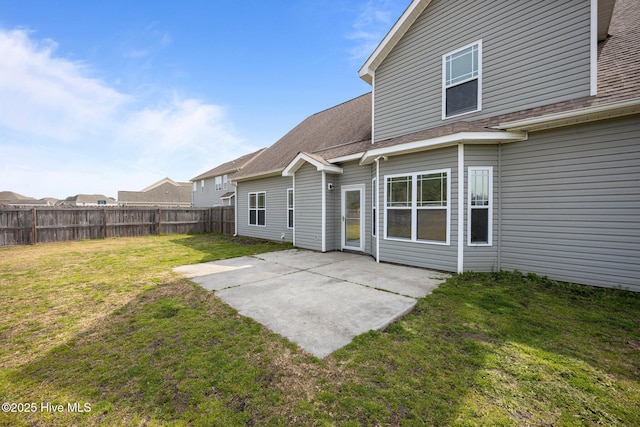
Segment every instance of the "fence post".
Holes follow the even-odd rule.
[[[32,244],[36,245],[37,241],[37,219],[36,208],[32,208]]]
[[[102,238],[105,239],[107,238],[107,219],[106,208],[103,208],[102,211]]]
[[[158,208],[157,215],[157,235],[160,235],[161,233],[161,208]]]

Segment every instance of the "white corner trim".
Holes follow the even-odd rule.
[[[381,156],[392,156],[412,153],[450,146],[454,146],[460,143],[484,143],[486,144],[512,142],[526,140],[528,135],[524,132],[516,132],[507,131],[503,132],[462,132],[429,139],[416,141],[387,147],[369,150],[365,153],[360,162],[361,165],[374,163],[375,158]]]
[[[458,247],[457,250],[457,272],[462,273],[464,269],[464,190],[465,175],[464,170],[464,143],[458,143],[458,165],[457,169],[458,183],[458,221],[457,230],[458,236],[457,243]]]
[[[293,222],[292,239],[292,243],[294,247],[296,244],[296,223],[295,219],[296,207],[296,189],[295,174],[292,178],[293,194],[293,206],[294,218]]]
[[[323,253],[326,252],[326,193],[327,189],[326,176],[326,171],[323,170],[321,173],[321,183],[322,187],[321,194],[322,199],[321,204],[321,250]],[[295,189],[294,192],[295,195]]]

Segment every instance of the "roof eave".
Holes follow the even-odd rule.
[[[454,146],[460,143],[475,144],[494,144],[512,142],[526,140],[528,135],[524,132],[506,132],[462,132],[424,140],[414,141],[396,145],[374,149],[367,151],[361,159],[360,164],[364,165],[373,163],[379,157],[404,155],[419,152],[442,148],[450,146]]]
[[[636,114],[640,114],[640,98],[635,98],[630,100],[621,101],[604,105],[595,106],[541,116],[533,118],[509,122],[501,123],[494,128],[509,131],[537,131],[584,123]]]
[[[283,168],[277,168],[279,169],[268,170],[270,171],[259,172],[242,176],[238,176],[234,177],[233,182],[240,182],[253,180],[271,177],[280,176],[282,175]]]

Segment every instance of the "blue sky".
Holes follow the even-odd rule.
[[[99,193],[116,198],[118,190],[140,190],[164,177],[184,182],[219,164],[273,143],[306,117],[372,90],[356,75],[359,68],[409,4],[409,0],[174,1],[67,1],[0,0],[0,191],[9,190],[28,196],[62,198],[80,193]]]

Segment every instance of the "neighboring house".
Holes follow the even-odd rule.
[[[59,206],[87,207],[92,207],[97,206],[101,207],[112,206],[117,206],[117,203],[115,199],[102,195],[97,195],[79,194],[77,195],[68,197],[64,200],[60,201]]]
[[[122,206],[147,206],[170,207],[191,207],[191,184],[188,182],[176,182],[168,178],[165,178],[140,191],[118,191],[118,204]]]
[[[256,151],[220,165],[191,179],[192,185],[192,202],[194,207],[234,206],[235,186],[232,181],[235,175],[258,157],[265,149]]]
[[[20,194],[14,192],[8,191],[2,191],[0,194],[0,206],[21,207],[40,207],[55,206],[58,201],[57,199],[51,198],[36,199],[31,197],[24,196]]]
[[[640,291],[640,3],[636,0],[599,0],[469,2],[464,0],[414,0],[359,71],[360,76],[373,86],[373,92],[308,118],[237,175],[236,224],[238,234],[293,242],[296,246],[323,251],[352,250],[372,254],[377,260],[453,272],[515,270],[538,273],[557,280]]]

